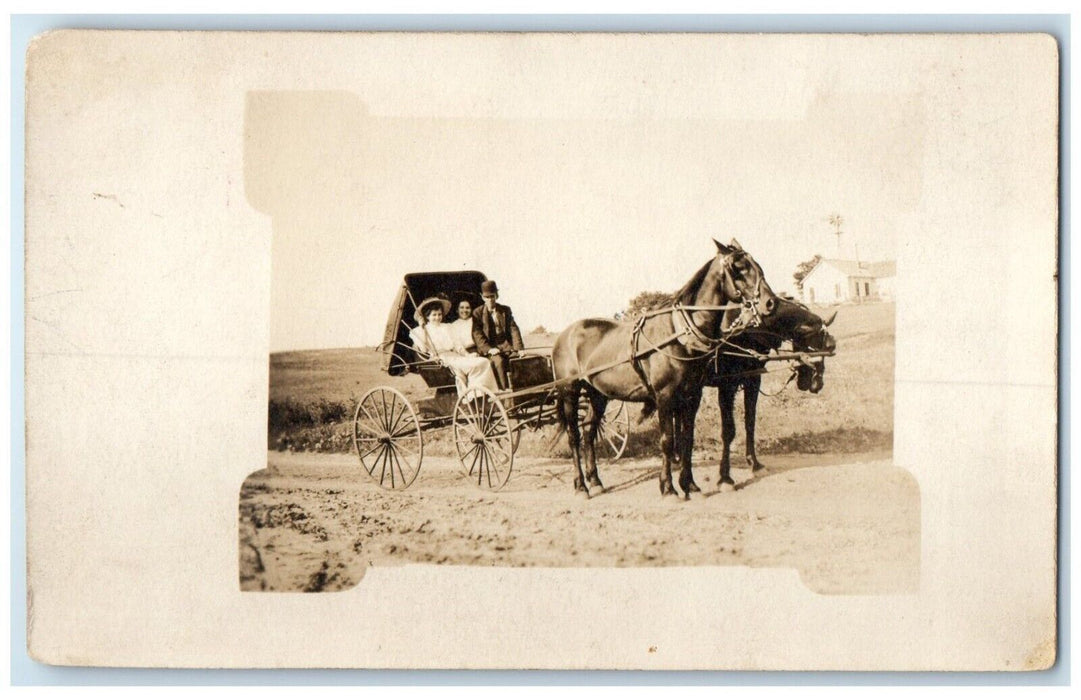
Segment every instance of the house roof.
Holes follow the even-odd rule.
[[[823,258],[812,270],[812,272],[820,266],[829,265],[849,277],[868,277],[879,278],[896,276],[896,261],[864,262],[852,260]]]

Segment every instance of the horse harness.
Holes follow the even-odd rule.
[[[586,379],[624,363],[629,362],[651,397],[656,400],[656,393],[642,366],[641,359],[656,352],[670,359],[681,362],[694,362],[716,356],[719,350],[728,343],[729,339],[750,327],[759,327],[762,319],[757,307],[761,294],[762,279],[758,278],[754,298],[745,299],[739,289],[735,287],[735,296],[738,302],[719,305],[685,305],[677,302],[671,306],[645,312],[636,321],[631,333],[629,357],[625,360],[618,360],[593,369],[583,374]],[[738,309],[742,312],[729,328],[724,328],[723,316],[721,322],[721,337],[713,338],[702,331],[693,320],[692,314],[697,311],[727,312]],[[645,334],[644,326],[646,319],[670,313],[674,332],[659,342],[652,341]],[[689,357],[681,357],[663,349],[676,341],[693,354]],[[647,348],[639,349],[640,340],[645,340]],[[723,272],[727,277],[730,273],[726,265]]]

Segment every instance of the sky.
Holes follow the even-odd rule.
[[[272,218],[271,351],[373,345],[379,342],[402,276],[411,272],[475,269],[496,280],[524,331],[540,326],[556,332],[580,317],[614,315],[642,290],[675,291],[716,251],[711,239],[735,239],[758,260],[775,291],[795,291],[792,275],[798,263],[816,255],[874,260],[894,259],[898,238],[913,235],[910,221],[921,197],[924,121],[919,95],[866,81],[854,87],[791,75],[792,85],[759,85],[746,61],[710,109],[672,105],[662,97],[667,89],[675,101],[694,86],[661,87],[633,105],[607,110],[596,107],[623,97],[581,94],[581,85],[531,96],[533,110],[499,105],[525,99],[519,92],[492,92],[472,110],[440,105],[438,96],[410,98],[425,109],[387,109],[376,90],[279,90],[249,92],[245,117],[245,190],[249,203]],[[843,216],[841,248],[828,219],[834,212]],[[747,109],[733,101],[745,92]]]

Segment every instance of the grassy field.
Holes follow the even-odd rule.
[[[780,393],[789,372],[780,365],[763,379],[763,394],[759,399],[757,436],[758,454],[844,452],[851,453],[890,450],[893,441],[894,304],[888,303],[840,307],[831,331],[837,340],[837,356],[827,360],[824,391],[816,395],[798,391],[793,382]],[[270,355],[270,400],[268,426],[268,448],[273,449],[348,452],[351,448],[351,417],[357,400],[369,389],[378,385],[390,385],[412,398],[424,396],[429,391],[416,375],[392,379],[380,371],[381,355],[372,348],[287,352]],[[708,457],[720,454],[720,417],[715,390],[707,388],[697,422],[696,448]],[[522,436],[521,455],[567,454],[562,439],[554,450],[549,450],[555,427]],[[655,419],[635,427],[627,455],[645,455],[657,452]],[[425,436],[425,452],[450,454],[452,448],[446,437],[435,433]],[[743,451],[742,398],[737,396],[737,455]],[[555,335],[527,337],[528,347],[550,346]],[[829,309],[815,309],[824,316],[833,311]]]

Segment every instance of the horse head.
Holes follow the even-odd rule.
[[[724,294],[727,299],[741,303],[744,308],[744,313],[749,313],[752,318],[765,317],[773,313],[777,305],[777,298],[766,280],[761,267],[747,251],[733,238],[727,246],[713,239],[718,251],[716,260],[720,268]]]
[[[835,319],[836,311],[826,320],[805,309],[804,315],[792,330],[791,338],[794,352],[833,352],[836,348],[836,341],[826,329]],[[824,358],[819,357],[811,362],[801,362],[797,368],[797,386],[800,390],[818,393],[823,388],[825,363]]]

